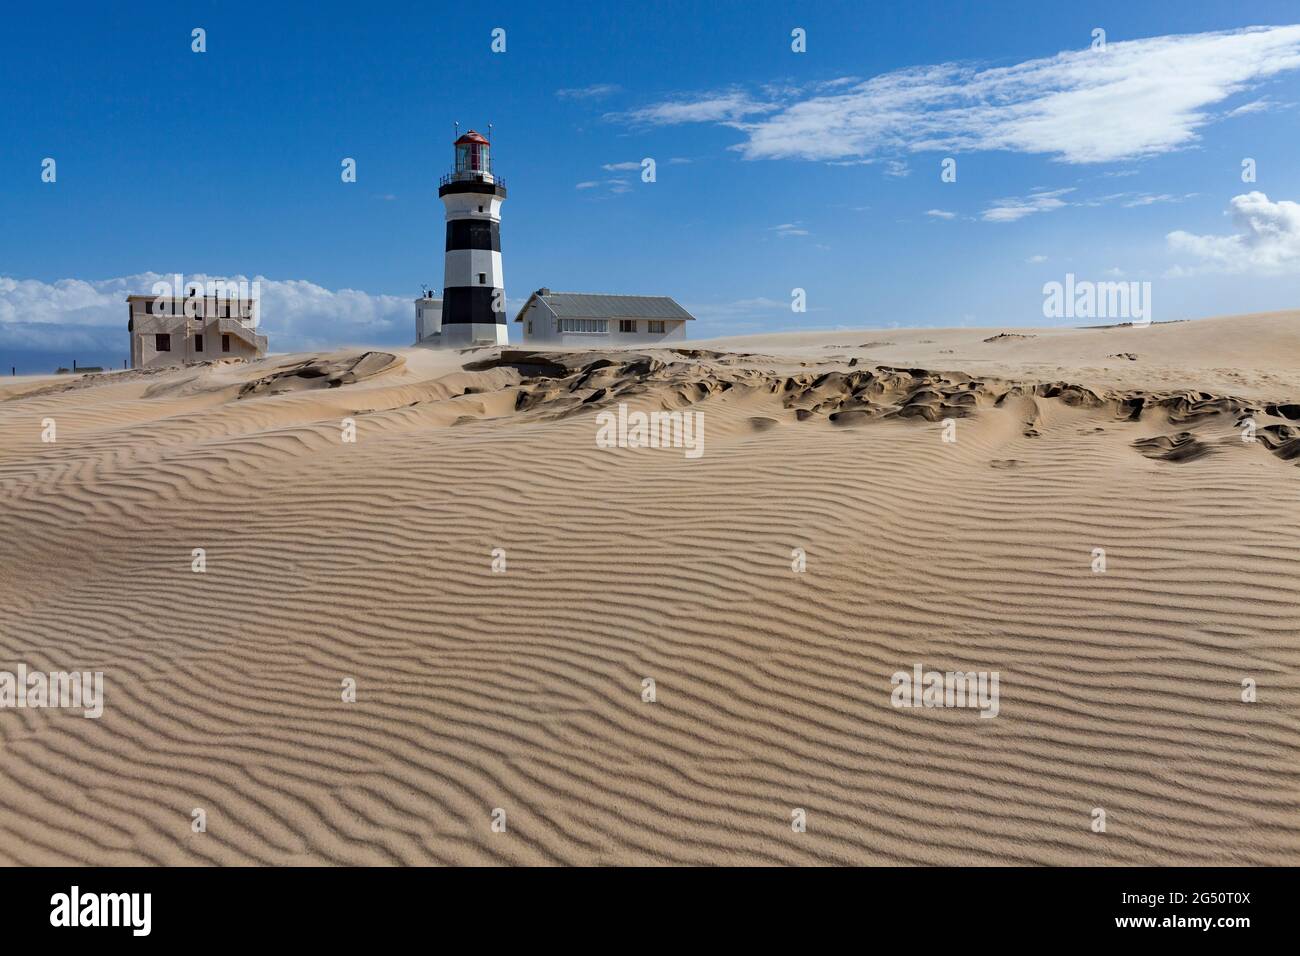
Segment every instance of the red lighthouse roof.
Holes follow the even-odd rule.
[[[489,145],[489,141],[476,131],[471,130],[455,141],[454,145],[475,144]]]

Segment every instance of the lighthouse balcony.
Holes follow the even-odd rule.
[[[443,175],[439,181],[439,196],[455,193],[476,193],[491,194],[503,199],[507,196],[505,180],[485,172],[461,171]]]

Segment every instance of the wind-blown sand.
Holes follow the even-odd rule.
[[[1133,329],[899,329],[763,336],[587,355],[401,350],[271,358],[255,364],[0,382],[0,669],[103,670],[107,694],[101,720],[57,710],[0,709],[0,862],[12,864],[785,863],[948,864],[1300,864],[1300,312]],[[622,402],[643,410],[690,408],[705,415],[705,450],[596,448],[596,413]],[[1000,672],[1000,713],[892,707],[892,673],[924,669]],[[1242,418],[1255,420],[1258,442],[1241,442]],[[807,810],[807,833],[791,830],[792,809]],[[206,548],[206,573],[191,571],[192,549]],[[1244,678],[1258,682],[1258,702],[1241,701]],[[1106,833],[1091,830],[1093,808],[1106,810]],[[507,832],[492,832],[493,808],[505,809]],[[807,571],[792,571],[793,548],[806,549]],[[345,444],[339,422],[351,417],[358,440]],[[191,831],[193,809],[206,811],[206,833]],[[56,421],[57,441],[42,443],[43,419]],[[658,700],[642,702],[642,679],[653,678]],[[942,442],[943,420],[955,419],[957,442]],[[340,698],[347,677],[357,680],[356,703]],[[1106,549],[1106,572],[1093,572],[1094,548]]]

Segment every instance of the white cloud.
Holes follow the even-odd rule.
[[[782,238],[788,237],[805,236],[810,234],[808,230],[804,228],[802,223],[787,223],[769,227],[768,231],[772,231]]]
[[[956,217],[956,213],[949,211],[938,209],[928,209],[925,214],[932,217],[947,220],[953,219]]]
[[[0,276],[0,345],[26,349],[56,349],[73,346],[127,349],[127,309],[124,297],[129,293],[150,293],[155,282],[172,282],[171,274],[147,273],[101,280],[65,279],[49,282]],[[414,338],[414,296],[377,295],[354,289],[330,290],[306,280],[274,280],[263,277],[186,275],[184,281],[222,280],[260,282],[262,327],[273,351],[292,351],[330,347],[341,342],[407,344]]]
[[[710,122],[733,123],[744,117],[780,109],[778,104],[762,102],[739,90],[700,94],[694,97],[672,100],[624,113],[607,114],[606,118],[650,125],[670,125],[693,122]]]
[[[1267,96],[1262,98],[1248,102],[1229,111],[1226,116],[1230,118],[1259,112],[1263,112],[1271,110],[1278,107]]]
[[[593,84],[585,87],[564,89],[557,90],[555,94],[559,99],[578,100],[586,100],[602,98],[612,95],[621,91],[621,87],[615,84]]]
[[[1168,194],[1139,194],[1129,198],[1124,199],[1121,204],[1124,208],[1131,208],[1144,206],[1159,203],[1178,202],[1181,198]]]
[[[1071,50],[1005,67],[947,63],[898,70],[841,88],[779,98],[780,102],[760,101],[739,90],[678,99],[622,114],[623,118],[650,123],[718,122],[744,130],[747,139],[735,147],[748,159],[842,160],[903,151],[1003,150],[1048,155],[1067,163],[1094,163],[1136,159],[1188,147],[1198,139],[1198,129],[1222,117],[1210,108],[1282,72],[1300,68],[1300,24],[1111,42],[1102,50]]]
[[[576,184],[575,188],[580,190],[594,188],[598,186],[600,182],[594,181],[584,181]]]
[[[1072,187],[1055,190],[1037,190],[1024,197],[1011,197],[995,200],[993,205],[983,211],[982,220],[990,222],[1012,222],[1033,214],[1044,212],[1050,212],[1068,205],[1060,197],[1074,191]]]
[[[698,327],[692,330],[694,339],[718,335],[734,335],[748,332],[779,328],[791,320],[791,300],[757,296],[724,302],[704,303],[683,303],[684,307],[700,321]],[[820,312],[819,308],[811,307],[808,312]]]
[[[902,178],[910,175],[911,170],[907,163],[899,160],[890,160],[886,162],[885,174],[892,177]]]
[[[638,170],[642,168],[641,162],[637,161],[627,161],[623,162],[602,164],[602,169],[606,171],[623,171]]]
[[[1272,275],[1300,273],[1300,203],[1285,200],[1271,201],[1263,192],[1253,191],[1232,198],[1228,212],[1239,232],[1228,235],[1197,235],[1180,230],[1169,233],[1166,238],[1171,252],[1187,254],[1200,261],[1200,267],[1176,269],[1174,274],[1188,274],[1198,271],[1210,271]]]
[[[1046,255],[1036,254],[1027,258],[1025,261],[1031,264],[1038,264],[1047,261],[1048,257]]]

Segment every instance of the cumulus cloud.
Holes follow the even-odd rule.
[[[956,218],[956,213],[950,211],[939,209],[930,209],[925,212],[926,215],[934,218],[948,220]]]
[[[173,283],[173,275],[152,272],[100,280],[62,279],[51,282],[0,276],[0,345],[16,349],[96,348],[126,352],[127,293],[152,293],[155,282]],[[306,280],[275,280],[262,277],[185,275],[183,282],[244,281],[260,283],[262,329],[269,338],[272,351],[292,351],[322,348],[344,343],[408,344],[414,338],[412,296],[377,295],[354,289],[331,290]]]
[[[920,151],[999,150],[1048,155],[1062,162],[1079,164],[1138,159],[1193,145],[1202,127],[1224,116],[1211,108],[1281,73],[1300,68],[1300,24],[1111,42],[1102,50],[1071,50],[1005,67],[989,67],[967,63],[946,63],[902,69],[836,88],[758,99],[740,90],[675,99],[618,116],[645,123],[719,122],[743,130],[747,139],[735,147],[748,159],[798,159],[828,161]]]
[[[1174,274],[1207,271],[1275,275],[1300,273],[1300,204],[1287,200],[1271,201],[1264,192],[1253,191],[1232,198],[1228,212],[1237,231],[1227,235],[1199,235],[1180,230],[1168,233],[1166,237],[1170,251],[1188,255],[1200,261],[1197,266],[1176,269]]]

